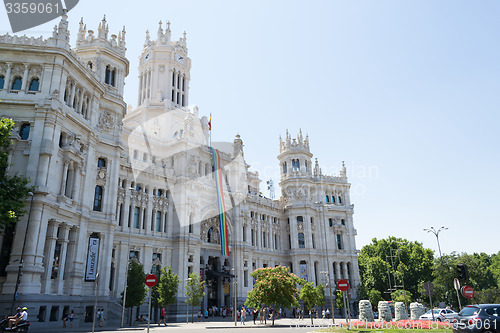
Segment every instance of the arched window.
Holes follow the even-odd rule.
[[[100,168],[105,168],[106,166],[106,160],[103,158],[98,158],[97,167]]]
[[[304,233],[299,233],[298,236],[298,240],[299,248],[305,248],[305,240]]]
[[[104,82],[107,84],[110,84],[111,80],[111,69],[109,65],[107,65],[105,71],[105,78]]]
[[[332,194],[331,201],[332,199],[332,203],[335,203],[335,198]]]
[[[21,90],[22,84],[22,78],[20,77],[15,77],[12,84],[11,89],[12,90]]]
[[[333,225],[333,219],[331,218],[329,218],[329,227],[332,227]]]
[[[341,196],[338,196],[338,203],[341,204],[342,204],[342,201]]]
[[[95,188],[94,202],[93,205],[93,211],[102,211],[102,205],[103,191],[103,187],[99,185],[98,184]]]
[[[302,223],[303,221],[303,217],[301,216],[297,216],[297,221],[296,219],[297,223]]]
[[[33,78],[30,83],[29,87],[29,91],[31,92],[35,92],[39,91],[39,79],[37,78]]]
[[[345,225],[345,220],[343,219],[341,219],[341,224],[344,225]]]
[[[91,61],[88,61],[87,65],[89,69],[92,69],[93,67],[93,65]]]
[[[327,203],[331,202],[329,201],[329,197],[330,196],[326,195],[326,203]]]
[[[207,233],[207,242],[210,243],[212,242],[213,234],[213,229],[214,228],[210,227]]]
[[[3,89],[4,88],[5,80],[4,76],[2,75],[0,75],[0,89]]]
[[[286,174],[287,172],[287,164],[286,160],[283,164],[283,173]]]
[[[29,138],[30,128],[30,124],[28,123],[23,123],[20,128],[19,133],[20,136],[22,140],[26,140]]]

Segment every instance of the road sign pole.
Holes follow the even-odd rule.
[[[150,328],[151,312],[151,307],[152,291],[152,287],[150,287],[149,290],[149,299],[148,316],[148,320],[147,333],[149,333]]]

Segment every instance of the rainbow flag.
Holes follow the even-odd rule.
[[[220,158],[219,151],[211,147],[210,148],[212,149],[214,164],[216,187],[217,193],[219,214],[220,230],[220,234],[221,254],[229,257],[228,231],[226,213],[224,200],[223,185],[223,177],[221,167],[221,162]]]

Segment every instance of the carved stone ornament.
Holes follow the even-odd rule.
[[[108,111],[102,111],[100,115],[99,121],[99,125],[98,125],[101,130],[105,130],[110,131],[113,129],[114,124],[114,120],[112,114]]]

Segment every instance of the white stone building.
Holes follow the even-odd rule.
[[[124,78],[128,75],[129,63],[125,55],[125,28],[117,35],[109,35],[107,23],[104,18],[95,33],[81,22],[75,49],[70,48],[66,17],[63,17],[50,39],[0,35],[0,116],[13,118],[17,124],[13,136],[10,172],[28,176],[35,188],[30,216],[25,215],[16,226],[5,230],[0,240],[0,300],[4,314],[10,311],[26,231],[23,273],[20,280],[18,302],[29,307],[31,318],[49,325],[51,321],[60,320],[64,310],[74,309],[80,321],[89,320],[95,296],[111,320],[121,316],[120,296],[125,286],[126,268],[130,259],[134,257],[143,264],[146,272],[157,272],[161,266],[171,266],[181,279],[177,305],[170,308],[171,313],[184,314],[183,297],[188,273],[199,272],[207,282],[203,306],[231,306],[236,292],[230,276],[235,273],[237,277],[236,297],[241,306],[253,284],[250,274],[255,268],[287,265],[297,275],[315,283],[325,283],[323,272],[330,271],[333,280],[347,278],[356,291],[359,278],[353,214],[345,166],[336,177],[322,175],[317,160],[313,163],[308,140],[301,132],[294,139],[288,132],[280,141],[281,199],[273,200],[259,195],[260,178],[244,161],[243,142],[238,134],[232,143],[213,143],[219,149],[224,168],[224,187],[229,229],[230,256],[221,256],[216,192],[207,118],[198,116],[198,107],[188,107],[191,59],[187,57],[186,36],[173,42],[168,22],[165,30],[160,23],[155,41],[147,34],[139,66],[138,107],[134,110],[126,107],[123,97]]]

